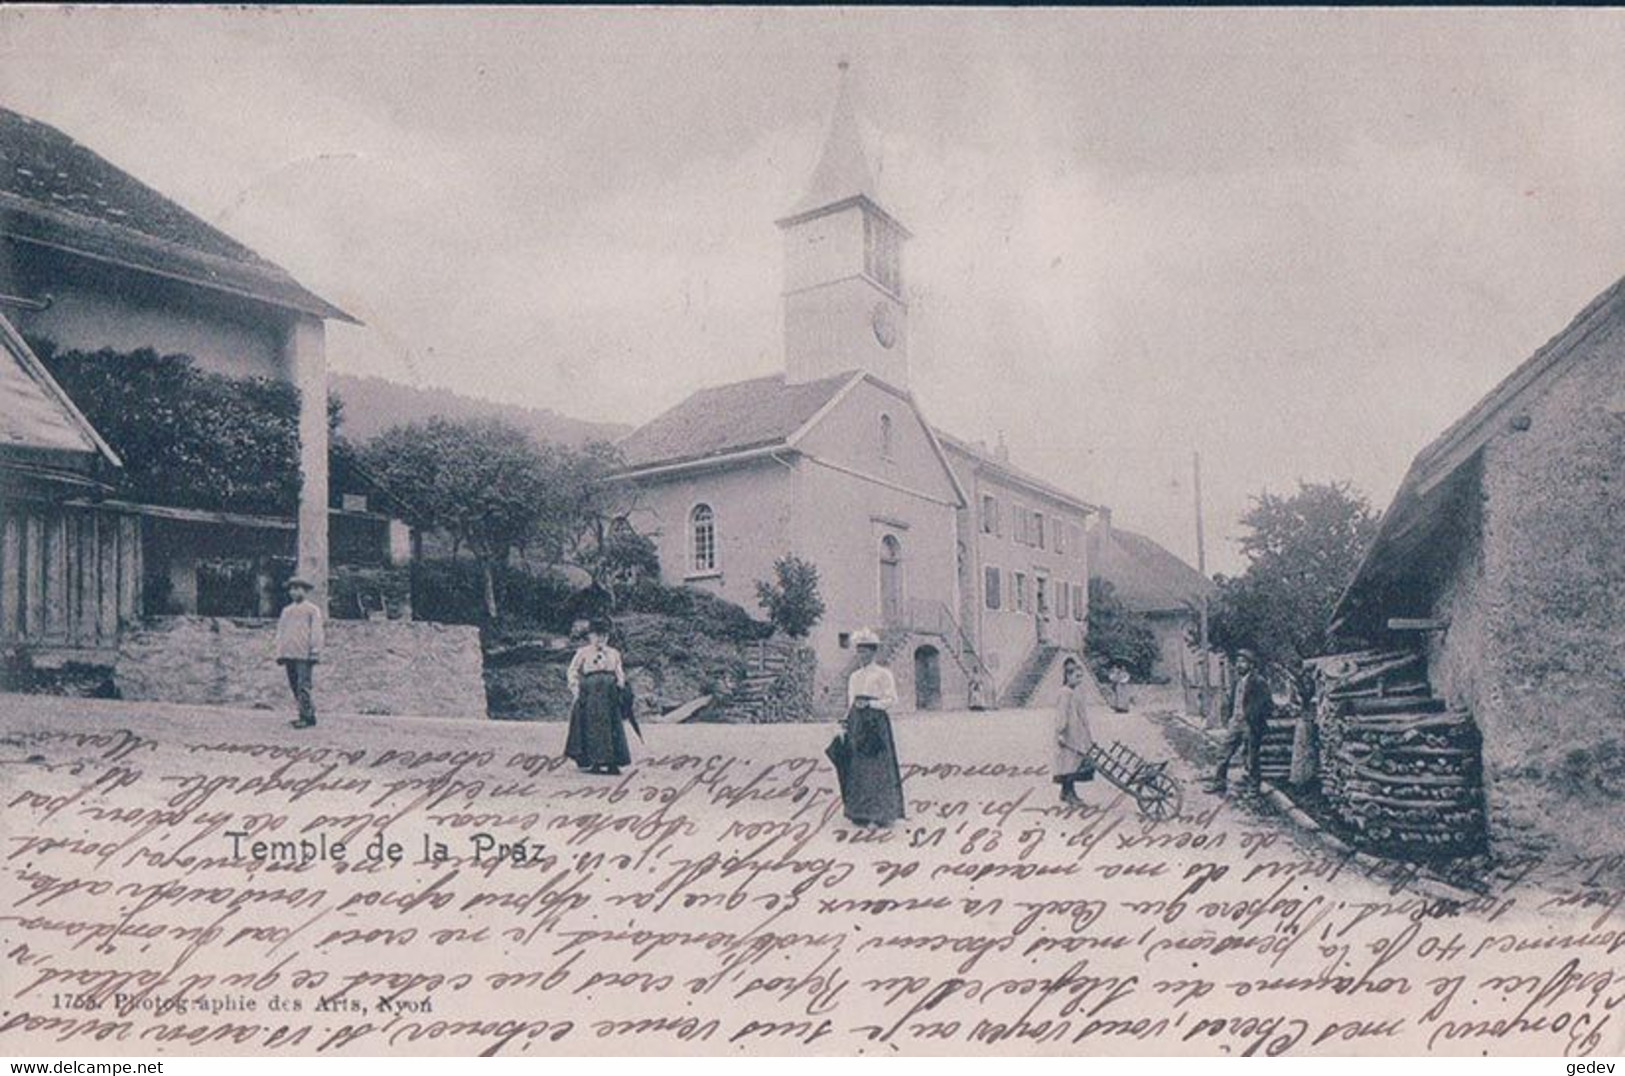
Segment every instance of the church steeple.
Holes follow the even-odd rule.
[[[864,368],[899,388],[907,388],[907,309],[902,272],[902,247],[911,234],[881,203],[854,106],[849,65],[842,60],[836,103],[828,134],[805,194],[777,224],[786,235],[784,339],[787,376],[792,382],[813,380],[846,370]]]
[[[803,196],[790,210],[786,220],[858,197],[865,198],[878,206],[875,181],[852,102],[849,65],[844,59],[838,66],[840,73],[836,104],[826,140],[807,189]]]

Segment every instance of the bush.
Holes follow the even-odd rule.
[[[1159,652],[1154,634],[1146,618],[1129,610],[1116,595],[1114,585],[1100,577],[1089,580],[1088,628],[1086,638],[1086,656],[1092,670],[1099,676],[1105,675],[1113,664],[1122,664],[1136,681],[1148,682]]]
[[[646,580],[622,591],[616,606],[616,612],[650,613],[683,618],[692,622],[698,631],[710,637],[736,642],[748,642],[769,638],[774,633],[773,625],[755,618],[741,606],[706,592],[684,587],[669,587],[657,582]]]
[[[263,378],[232,378],[198,369],[189,356],[160,354],[149,348],[124,353],[106,349],[92,353],[58,351],[48,339],[31,341],[43,364],[125,463],[119,477],[121,494],[132,499],[174,506],[286,516],[295,512],[299,493],[299,391],[289,383]]]
[[[771,622],[792,638],[804,638],[823,616],[826,608],[820,594],[818,569],[815,565],[792,554],[787,554],[774,562],[774,581],[757,581],[756,588],[759,602],[768,612]]]
[[[483,599],[481,569],[477,561],[461,558],[439,558],[420,562],[416,567],[413,588],[414,618],[454,624],[488,626]],[[506,565],[495,572],[495,583],[504,615],[502,619],[504,631],[544,630],[563,631],[570,627],[576,591],[566,580],[553,573],[540,573]]]

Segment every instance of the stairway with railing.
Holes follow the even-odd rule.
[[[1063,647],[1047,644],[1040,644],[1034,648],[1023,665],[1012,678],[1001,700],[1002,705],[1012,708],[1024,708],[1031,705],[1034,694],[1048,675]]]
[[[885,624],[886,629],[899,632],[899,640],[910,634],[924,634],[940,638],[945,644],[944,648],[968,680],[979,679],[985,683],[991,682],[991,674],[978,653],[973,642],[948,607],[943,602],[927,599],[909,599]]]

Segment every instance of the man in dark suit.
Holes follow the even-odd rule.
[[[1244,649],[1237,656],[1235,665],[1237,678],[1233,691],[1225,702],[1226,733],[1221,760],[1212,778],[1205,787],[1208,792],[1223,794],[1227,790],[1229,767],[1236,752],[1246,745],[1246,786],[1249,791],[1257,791],[1261,782],[1260,750],[1268,719],[1273,711],[1273,702],[1267,681],[1259,670],[1256,654]]]

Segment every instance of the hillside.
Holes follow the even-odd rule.
[[[569,417],[554,410],[499,403],[463,395],[441,388],[418,388],[378,378],[333,374],[330,379],[330,389],[344,400],[343,433],[353,441],[365,441],[392,426],[437,415],[455,419],[482,417],[500,418],[526,430],[538,439],[576,445],[597,439],[614,441],[632,428],[621,424],[592,422]]]

